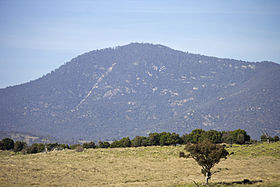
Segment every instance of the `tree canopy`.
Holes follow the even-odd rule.
[[[185,150],[189,152],[191,157],[199,164],[202,168],[201,172],[205,175],[206,184],[208,184],[208,181],[211,177],[211,169],[214,165],[219,163],[220,159],[224,158],[226,159],[229,154],[227,150],[225,150],[224,146],[216,144],[213,144],[210,140],[206,140],[202,142],[197,144],[187,144],[185,148]]]

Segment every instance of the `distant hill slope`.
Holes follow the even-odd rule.
[[[230,130],[240,128],[245,129],[253,138],[258,138],[264,128],[272,135],[280,132],[280,117],[279,113],[280,105],[280,64],[269,62],[253,63],[229,59],[224,59],[193,54],[177,51],[161,45],[133,43],[125,46],[92,51],[79,56],[52,72],[34,81],[21,85],[0,89],[0,131],[13,131],[44,135],[65,139],[83,139],[94,140],[115,139],[126,136],[145,135],[150,132],[170,131],[182,134],[189,132],[195,128],[223,130]]]

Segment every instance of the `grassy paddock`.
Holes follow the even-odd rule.
[[[184,146],[171,147],[151,147],[129,148],[101,149],[89,149],[82,152],[76,152],[72,150],[57,151],[27,155],[17,154],[6,151],[0,151],[0,186],[9,186],[14,185],[19,186],[42,185],[71,185],[94,186],[195,186],[193,181],[200,184],[204,181],[204,177],[200,172],[201,168],[197,165],[193,159],[179,158],[179,152],[184,150]],[[220,182],[227,182],[242,181],[245,179],[252,181],[262,180],[264,183],[256,183],[252,185],[268,186],[280,186],[280,143],[267,144],[266,143],[247,146],[235,146],[227,148],[229,152],[235,152],[227,160],[223,160],[212,169],[214,173],[210,182],[216,186],[226,186],[217,184]],[[245,185],[233,185],[236,186],[247,186]]]

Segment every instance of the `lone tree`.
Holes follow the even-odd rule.
[[[221,157],[226,159],[229,154],[227,150],[225,150],[224,146],[215,144],[208,140],[207,140],[197,144],[187,144],[185,148],[185,150],[189,152],[191,157],[202,167],[201,171],[203,175],[204,174],[205,178],[205,182],[208,186],[208,181],[211,177],[211,168],[220,161]]]

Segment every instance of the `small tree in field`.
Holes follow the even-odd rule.
[[[191,157],[202,167],[201,173],[204,174],[205,178],[205,182],[208,186],[208,181],[211,177],[211,169],[215,164],[219,163],[221,158],[225,158],[226,159],[228,155],[228,151],[224,149],[224,146],[215,144],[207,140],[197,144],[187,144],[185,148],[185,150],[189,152]]]
[[[0,150],[10,150],[14,148],[14,141],[12,139],[8,138],[4,138],[4,140],[3,138],[1,142],[0,140]]]

